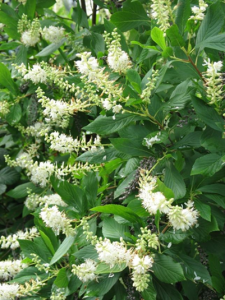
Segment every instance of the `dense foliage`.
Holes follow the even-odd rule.
[[[225,289],[225,184],[224,177],[225,147],[224,124],[224,69],[225,33],[224,29],[225,3],[220,0],[166,0],[86,1],[22,0],[12,0],[0,5],[0,166],[0,232],[0,299],[40,299],[139,300],[224,299]]]

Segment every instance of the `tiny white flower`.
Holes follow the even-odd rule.
[[[48,27],[44,27],[43,32],[42,30],[43,38],[46,40],[51,42],[52,43],[56,43],[60,41],[64,36],[64,31],[66,30],[62,27],[50,26],[47,28]]]

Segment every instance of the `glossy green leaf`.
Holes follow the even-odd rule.
[[[66,268],[61,268],[58,273],[56,278],[54,282],[55,285],[60,288],[64,288],[68,286],[69,282],[68,277],[67,279],[67,275]]]
[[[179,32],[178,26],[175,24],[170,27],[170,28],[166,30],[166,34],[169,39],[172,46],[178,46],[183,47],[185,44],[184,40],[180,33]]]
[[[114,214],[120,216],[129,221],[133,223],[139,222],[138,223],[142,224],[142,222],[139,216],[135,213],[129,207],[125,207],[121,205],[111,204],[107,204],[109,205],[100,206],[92,208],[91,211],[94,211],[107,213]]]
[[[32,183],[30,182],[28,182],[17,186],[13,189],[8,192],[7,191],[7,195],[15,199],[19,199],[27,196],[28,194],[28,189],[29,189],[33,192],[39,194],[42,190],[41,188],[37,187]]]
[[[15,94],[17,93],[17,89],[15,84],[11,77],[10,71],[8,69],[3,63],[0,63],[0,85],[7,88],[11,93]],[[18,107],[19,105],[20,104],[16,104],[12,107]]]
[[[167,187],[169,187],[174,193],[174,198],[176,199],[180,199],[184,197],[186,193],[186,188],[185,183],[181,175],[173,165],[172,163],[168,163],[165,169],[165,177],[164,181]]]
[[[66,237],[55,253],[50,262],[50,265],[52,265],[62,258],[69,250],[73,244],[75,239],[75,237],[73,236],[70,236]]]
[[[184,274],[182,268],[180,264],[175,262],[170,256],[168,256],[161,254],[156,254],[155,258],[154,259],[154,263],[152,268],[156,277],[161,281],[167,283],[175,283],[180,281],[185,280]]]
[[[201,174],[205,176],[212,176],[222,168],[225,160],[225,156],[221,157],[220,155],[214,154],[207,154],[197,159],[194,164],[192,168],[191,175],[194,175]]]
[[[67,40],[67,38],[63,38],[62,40],[56,43],[53,43],[44,48],[44,49],[37,54],[36,55],[36,56],[41,57],[47,56],[53,53],[64,44]]]
[[[14,168],[6,167],[0,170],[0,183],[7,185],[11,185],[15,183],[19,180],[20,176],[20,175]]]
[[[126,263],[118,264],[116,264],[112,267],[110,267],[110,265],[105,263],[101,263],[97,265],[97,270],[96,268],[95,274],[106,274],[117,273],[122,271],[127,267]]]
[[[126,126],[130,123],[142,119],[140,116],[124,113],[126,114],[119,114],[114,117],[99,116],[91,123],[83,128],[88,131],[103,135],[108,134],[110,134],[120,130]]]
[[[111,22],[117,26],[120,30],[124,32],[141,25],[150,25],[150,21],[141,3],[137,1],[135,2],[131,2],[125,7],[124,7],[122,11],[117,12],[113,14],[111,18]]]

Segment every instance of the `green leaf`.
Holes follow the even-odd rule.
[[[67,38],[64,38],[59,41],[60,42],[50,44],[37,54],[36,55],[36,56],[41,57],[47,56],[53,53],[54,52],[64,44],[67,40]]]
[[[179,230],[174,231],[176,232],[172,231],[168,231],[163,234],[160,235],[160,240],[167,242],[167,243],[178,244],[184,241],[187,237],[191,235],[192,234],[188,231],[184,231],[186,232]]]
[[[13,42],[15,41],[11,42],[5,43],[0,46],[0,50],[12,50],[16,48],[21,45],[19,42]]]
[[[113,146],[118,150],[123,153],[129,154],[133,156],[146,156],[148,157],[153,153],[145,147],[142,146],[142,144],[135,140],[130,139],[126,138],[111,138],[110,140]]]
[[[219,206],[225,209],[225,200],[224,196],[223,196],[216,194],[204,194],[208,199],[212,200]]]
[[[52,265],[62,258],[68,251],[73,244],[75,239],[75,237],[73,236],[69,236],[65,238],[65,239],[59,247],[56,252],[52,258],[50,262],[50,265]]]
[[[219,231],[218,224],[216,219],[212,214],[211,219],[211,221],[209,222],[202,218],[198,218],[198,227],[193,229],[193,238],[199,242],[203,242],[209,240],[210,238],[210,233],[215,231]]]
[[[133,69],[128,69],[126,73],[126,76],[129,81],[135,90],[140,94],[141,92],[141,80],[140,76],[137,71],[136,71]]]
[[[217,184],[213,184],[205,186],[198,188],[199,191],[206,193],[219,194],[223,196],[225,196],[225,185],[221,183],[215,183]]]
[[[0,183],[7,185],[11,185],[15,183],[19,180],[20,176],[20,174],[13,168],[11,168],[7,166],[8,167],[6,167],[2,169],[1,168],[0,175]]]
[[[35,186],[33,183],[29,182],[17,186],[13,189],[8,192],[7,191],[7,196],[9,196],[15,199],[19,199],[27,196],[28,194],[27,189],[29,189],[34,193],[38,194],[43,191],[42,190],[41,188]]]
[[[36,0],[37,9],[38,8],[47,8],[55,4],[55,0]]]
[[[156,254],[155,258],[154,259],[154,263],[152,268],[155,276],[161,281],[167,283],[175,283],[180,281],[185,280],[185,279],[182,268],[180,264],[175,262],[172,258],[166,255],[160,254]]]
[[[174,198],[175,200],[180,199],[184,197],[186,193],[186,187],[184,181],[182,177],[175,167],[174,167],[172,163],[167,163],[167,165],[165,169],[165,175],[164,182],[168,188],[169,187],[174,193]]]
[[[124,114],[119,114],[115,116],[115,120],[113,117],[100,116],[96,118],[93,122],[83,128],[88,131],[103,135],[106,134],[110,134],[115,132],[118,131],[126,126],[130,123],[139,120],[143,119],[143,118],[139,116],[126,113]]]
[[[114,193],[114,199],[115,199],[121,195],[125,192],[128,185],[133,181],[136,171],[134,171],[130,173],[122,182],[117,188],[115,192]]]
[[[19,122],[22,116],[22,110],[20,104],[19,105],[18,103],[10,107],[10,110],[6,117],[7,122],[12,126]]]
[[[5,192],[7,188],[8,187],[4,184],[0,183],[0,194],[1,196],[4,192],[5,194]]]
[[[154,42],[161,47],[162,50],[165,50],[166,48],[166,44],[165,40],[164,33],[162,30],[157,27],[154,27],[151,31],[151,37]]]
[[[69,282],[69,281],[67,277],[66,268],[61,268],[58,273],[56,278],[54,282],[55,285],[60,288],[64,288],[68,286]]]
[[[198,261],[189,256],[186,255],[182,253],[176,253],[176,256],[182,264],[183,270],[184,268],[184,273],[187,278],[191,280],[194,280],[197,276],[201,279],[198,279],[198,280],[207,284],[211,285],[211,279],[206,267],[203,265]]]
[[[114,273],[112,274],[117,273],[122,271],[127,267],[126,263],[119,264],[115,264],[111,269],[110,266],[110,265],[105,263],[101,263],[97,265],[97,270],[96,268],[95,274],[101,274]]]
[[[122,11],[117,12],[113,14],[111,18],[111,22],[115,24],[120,30],[124,32],[137,27],[141,25],[150,25],[150,21],[141,3],[137,1],[133,2],[131,2],[127,3],[126,7],[124,7]]]
[[[183,298],[176,288],[170,284],[167,284],[160,281],[155,278],[154,278],[153,282],[157,293],[157,299],[164,300],[183,300]]]
[[[201,145],[200,140],[202,133],[202,131],[194,131],[196,132],[192,132],[184,136],[181,140],[176,143],[175,144],[172,148],[178,149],[199,148]]]
[[[27,65],[27,47],[25,45],[21,45],[18,50],[15,61],[15,64],[20,65],[23,63],[26,67]]]
[[[73,254],[73,256],[74,256],[79,259],[84,259],[84,260],[89,258],[93,260],[97,260],[98,258],[98,254],[94,246],[92,245],[88,245],[84,247],[78,251]]]
[[[11,92],[14,94],[17,94],[17,89],[15,84],[11,77],[10,71],[8,69],[3,63],[0,63],[0,85],[4,86],[5,87]],[[19,104],[17,104],[13,106],[19,106]],[[10,110],[11,112],[11,109]]]
[[[98,282],[94,281],[93,281],[89,284],[88,285],[86,294],[86,297],[100,297],[106,294],[115,284],[119,278],[120,277],[120,273],[115,273],[113,277],[108,277],[110,276],[106,275],[101,278],[100,278]]]
[[[222,118],[213,108],[206,105],[204,103],[202,100],[195,97],[195,98],[192,99],[195,110],[200,119],[207,124],[207,125],[216,130],[224,132],[223,131],[223,126],[224,122]]]
[[[205,48],[209,48],[221,51],[225,51],[225,33],[223,33],[215,36],[209,37],[209,38],[205,40],[201,43],[197,45],[199,47],[196,47],[201,49]]]
[[[45,244],[51,252],[53,256],[55,253],[55,251],[50,239],[49,238],[45,233],[40,230],[39,231],[41,236]]]
[[[185,44],[183,37],[180,35],[178,27],[176,24],[175,24],[170,27],[170,28],[166,30],[166,34],[169,39],[172,46],[176,46],[183,47]]]
[[[35,241],[23,240],[19,240],[20,247],[24,255],[31,259],[33,258],[31,254],[33,253],[35,254],[42,259],[45,263],[49,263],[52,257],[52,255],[50,251],[45,244],[41,237],[39,237],[34,240]]]
[[[197,34],[196,44],[196,48],[203,48],[208,46],[203,45],[207,44],[207,40],[212,38],[216,36],[220,31],[223,25],[224,21],[223,15],[220,3],[218,2],[212,5],[211,5],[207,11],[207,13],[202,22]]]
[[[127,238],[125,234],[125,232],[129,232],[129,227],[123,224],[120,224],[117,222],[112,218],[105,218],[103,222],[103,227],[102,232],[104,237],[113,239],[118,240],[119,240],[121,236],[124,240],[127,240]]]
[[[82,182],[82,187],[84,191],[89,204],[89,207],[93,208],[96,204],[96,202],[98,187],[98,182],[96,174],[93,172],[89,172],[88,174],[83,177]]]
[[[70,182],[64,181],[60,181],[57,179],[52,177],[51,180],[52,185],[56,193],[58,193],[67,204],[76,208],[79,212],[83,213],[85,211],[86,207],[85,195],[83,190],[77,186],[69,183]]]
[[[137,222],[141,224],[143,223],[139,216],[130,209],[130,208],[122,206],[123,205],[110,204],[109,205],[99,206],[92,208],[91,211],[95,211],[104,213],[108,213],[120,216],[129,221],[132,223],[137,223]]]
[[[36,7],[36,0],[28,0],[29,1],[26,1],[25,7],[26,15],[29,17],[27,18],[33,19]]]
[[[190,15],[191,11],[190,4],[190,0],[178,0],[176,12],[176,15],[175,22],[178,26],[181,33],[183,34],[184,31],[186,26],[186,23]]]
[[[148,288],[144,290],[141,294],[144,300],[156,300],[156,291],[152,282],[151,280],[148,284]]]
[[[197,199],[194,200],[196,201],[194,201],[196,209],[199,211],[201,217],[206,220],[209,221],[211,221],[211,207],[209,205],[205,204],[201,201]]]
[[[214,154],[208,154],[196,159],[191,171],[191,175],[194,175],[201,174],[205,176],[212,176],[222,168],[224,164],[225,160],[225,156],[221,157],[220,155]]]
[[[16,274],[14,278],[11,282],[15,282],[20,284],[24,284],[24,283],[29,281],[31,279],[36,279],[38,275],[41,279],[44,279],[48,277],[49,275],[45,273],[43,275],[43,271],[39,271],[36,267],[30,267],[23,269],[23,270]]]
[[[105,43],[104,39],[101,34],[100,34],[93,32],[92,31],[91,36],[92,36],[91,45],[94,50],[97,56],[98,52],[100,52],[104,53],[105,51]]]

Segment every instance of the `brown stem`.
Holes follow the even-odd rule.
[[[163,234],[167,231],[166,230],[171,226],[167,224],[161,233]]]
[[[192,60],[190,56],[188,54],[187,56],[189,61],[195,69],[205,84],[206,84],[206,81],[199,70],[195,64]]]
[[[93,8],[92,19],[92,26],[96,25],[96,16],[97,6],[94,2],[93,4]]]
[[[81,0],[81,7],[86,14],[86,5],[85,0]]]

